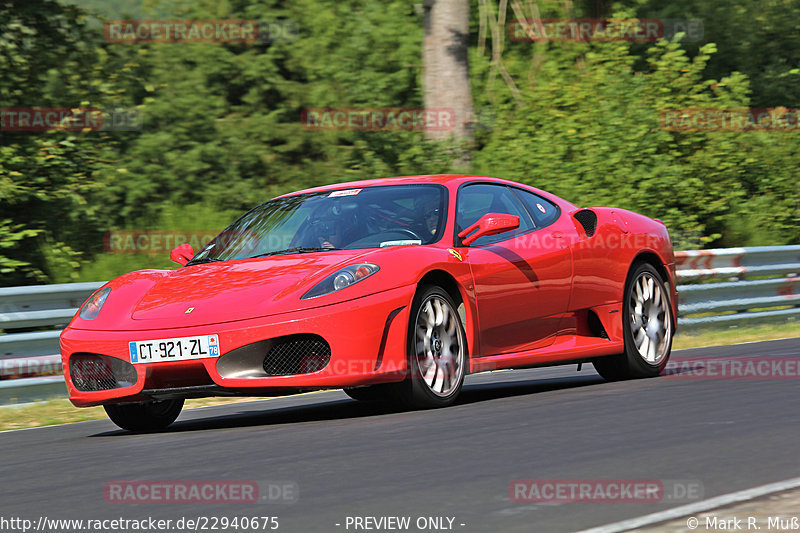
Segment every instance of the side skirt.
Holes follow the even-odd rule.
[[[621,341],[612,341],[592,336],[573,335],[558,335],[552,345],[532,350],[484,357],[472,358],[471,371],[474,373],[501,369],[524,368],[582,362],[598,357],[618,354],[623,352],[625,344]]]

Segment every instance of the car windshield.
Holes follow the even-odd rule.
[[[241,217],[217,236],[196,255],[189,264],[326,250],[374,248],[401,245],[426,244],[439,240],[444,226],[446,189],[439,185],[399,185],[345,189],[296,195],[273,199],[256,207]]]

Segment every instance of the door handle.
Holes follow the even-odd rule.
[[[563,238],[564,235],[563,232],[559,231],[555,231],[552,233],[552,237],[555,238]]]

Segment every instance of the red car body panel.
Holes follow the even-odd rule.
[[[571,203],[540,190],[504,180],[475,176],[448,175],[393,178],[331,185],[297,193],[400,184],[435,183],[447,187],[447,217],[442,237],[434,244],[397,246],[377,249],[339,250],[208,263],[168,270],[145,270],[124,275],[104,285],[112,289],[98,316],[90,321],[76,315],[61,336],[61,350],[65,377],[71,401],[78,406],[199,395],[270,395],[317,389],[350,387],[402,380],[406,375],[409,314],[418,285],[424,278],[449,279],[462,302],[471,372],[554,364],[620,353],[623,348],[622,297],[628,273],[636,258],[647,258],[664,272],[675,318],[677,309],[673,253],[666,226],[652,219],[623,209],[591,208],[598,221],[591,237],[573,215],[582,210]],[[457,247],[455,216],[459,187],[474,182],[503,184],[534,192],[560,208],[559,218],[548,226],[485,246]],[[75,354],[95,353],[129,362],[128,342],[215,334],[219,337],[220,358],[136,364],[136,384],[102,391],[79,391],[71,379],[69,360]],[[232,377],[221,374],[218,363],[233,351],[259,341],[294,334],[318,334],[330,344],[330,361],[324,368],[303,374],[257,377]],[[310,299],[300,299],[309,289],[340,268],[363,261],[379,265],[381,271],[341,291]],[[600,338],[588,325],[590,312],[598,318],[608,338]]]

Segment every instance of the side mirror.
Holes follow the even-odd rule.
[[[172,249],[170,253],[170,259],[175,262],[181,265],[181,266],[185,266],[195,255],[193,249],[191,245],[187,243],[188,244],[182,244]]]
[[[519,228],[519,217],[514,215],[497,213],[488,213],[473,224],[459,233],[458,236],[463,239],[462,245],[467,246],[481,237],[502,233]]]

